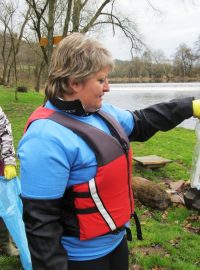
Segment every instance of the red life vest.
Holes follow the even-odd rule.
[[[97,114],[100,117],[106,122],[112,135],[107,134],[97,128],[47,108],[39,107],[30,117],[25,127],[25,131],[32,122],[38,119],[43,119],[47,118],[60,124],[70,129],[84,139],[94,152],[97,160],[97,172],[94,178],[81,184],[78,184],[66,189],[64,196],[64,211],[62,219],[65,235],[78,236],[81,240],[85,240],[120,230],[130,219],[134,211],[134,204],[131,181],[132,177],[132,156],[128,138],[124,131],[117,121],[110,115],[100,110]]]

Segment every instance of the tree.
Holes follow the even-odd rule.
[[[195,41],[195,48],[197,56],[200,58],[200,36],[199,34],[197,41]]]
[[[46,46],[40,45],[43,57],[42,65],[42,69],[45,67],[44,62],[48,68],[48,66],[54,45],[54,36],[58,35],[64,37],[73,32],[78,32],[90,34],[94,31],[98,31],[107,26],[111,26],[114,34],[117,28],[122,31],[125,36],[130,42],[130,47],[131,51],[139,49],[143,44],[139,36],[137,29],[136,24],[117,10],[117,4],[118,0],[26,0],[26,2],[31,9],[31,20],[29,23],[29,27],[36,33],[37,39],[37,43],[41,41],[43,37],[47,37],[47,42]],[[36,90],[40,86],[40,82],[38,80]]]
[[[174,61],[174,69],[175,75],[179,75],[182,77],[189,76],[191,72],[193,63],[195,61],[196,57],[191,48],[189,48],[186,44],[182,43],[178,48],[175,54]]]
[[[16,58],[19,51],[21,42],[23,35],[24,29],[28,20],[29,16],[30,8],[28,8],[24,16],[21,15],[22,20],[17,22],[18,18],[16,19],[18,13],[18,5],[12,0],[8,1],[4,1],[0,0],[0,26],[2,30],[1,38],[2,42],[1,52],[3,69],[1,81],[2,85],[6,85],[10,82],[10,78],[12,67],[14,70],[15,83],[16,85],[18,80],[17,77],[17,62]]]
[[[197,41],[196,40],[194,44],[194,48],[196,59],[197,65],[200,65],[200,36],[199,34]]]
[[[46,47],[42,46],[41,47],[45,62],[48,65],[53,48],[53,36],[60,35],[64,37],[71,32],[75,32],[88,33],[108,25],[112,27],[114,34],[116,28],[120,29],[129,40],[131,45],[131,50],[137,49],[143,45],[138,33],[135,23],[125,16],[119,13],[117,9],[117,0],[47,0],[26,0],[27,4],[31,7],[32,11],[32,28],[37,34],[38,42],[43,36],[47,36],[48,44]]]
[[[172,65],[168,59],[167,60],[162,50],[156,50],[152,52],[153,68],[153,75],[155,80],[164,81],[169,81],[172,76]]]
[[[7,73],[9,62],[11,57],[12,51],[11,36],[10,38],[9,32],[11,32],[12,23],[12,19],[14,15],[16,8],[15,8],[13,3],[9,3],[9,4],[3,1],[0,1],[0,23],[2,31],[1,37],[2,43],[1,51],[2,61],[3,71],[2,73],[1,84],[5,85],[7,80]]]
[[[153,65],[152,52],[150,50],[146,50],[146,52],[145,50],[142,56],[142,59],[144,63],[145,76],[149,77],[150,78],[152,77],[153,73]]]

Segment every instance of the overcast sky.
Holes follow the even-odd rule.
[[[157,50],[159,49],[163,51],[166,57],[172,57],[177,47],[182,43],[184,43],[190,47],[193,48],[195,42],[200,34],[200,0],[151,0],[155,7],[162,11],[161,13],[153,11],[147,3],[147,0],[118,0],[119,5],[122,12],[134,18],[137,23],[139,30],[143,37],[143,41],[153,50]],[[111,32],[103,36],[104,45],[111,50],[114,58],[125,60],[130,58],[130,46],[123,37],[118,33],[116,37],[112,37]]]

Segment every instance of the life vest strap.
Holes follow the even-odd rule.
[[[134,219],[136,227],[137,239],[139,240],[143,240],[142,232],[141,227],[141,225],[138,217],[135,211],[132,215],[132,216]]]
[[[75,210],[77,214],[88,214],[97,213],[98,212],[98,208],[96,207],[92,207],[90,208],[83,209],[79,208],[76,208]]]
[[[130,228],[128,227],[124,228],[126,229],[126,237],[128,241],[132,241],[132,233]]]
[[[143,240],[141,228],[141,225],[138,217],[136,213],[135,212],[131,215],[132,219],[133,217],[135,222],[136,227],[137,239],[139,240]],[[128,241],[132,241],[133,238],[132,235],[131,229],[129,227],[125,227],[126,231],[126,237]]]
[[[74,198],[90,198],[91,196],[90,192],[76,192],[74,191],[71,193]]]

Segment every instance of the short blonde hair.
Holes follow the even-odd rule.
[[[61,97],[65,94],[71,95],[73,93],[68,84],[69,80],[76,82],[81,82],[87,79],[94,73],[98,72],[102,69],[106,67],[113,68],[113,59],[110,52],[100,43],[96,40],[85,35],[80,33],[72,33],[61,41],[55,49],[52,55],[51,60],[45,93],[46,95],[46,99],[54,98],[57,96]]]

